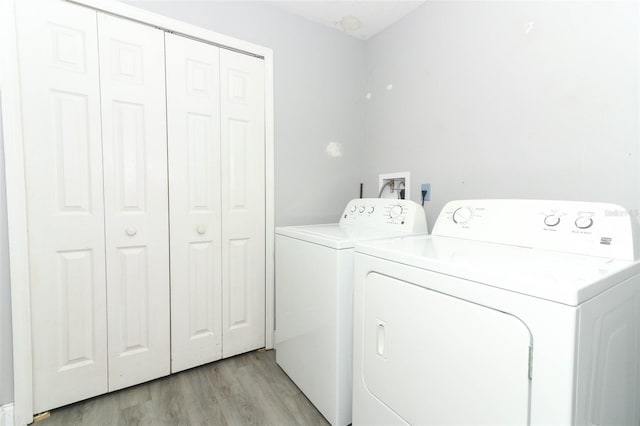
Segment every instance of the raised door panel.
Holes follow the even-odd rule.
[[[171,308],[172,372],[179,371],[219,359],[222,355],[221,318],[221,232],[220,209],[220,133],[219,80],[219,48],[172,34],[166,34],[168,127],[171,269]]]
[[[163,31],[130,21],[98,13],[98,33],[100,52],[100,76],[102,105],[107,278],[109,355],[109,390],[115,390],[165,375],[170,373],[168,206],[164,58],[164,36]]]
[[[99,81],[95,11],[65,2],[38,3],[38,13],[33,12],[33,2],[16,2],[16,18],[18,34],[28,211],[30,278],[33,348],[33,391],[35,412],[41,412],[107,392],[107,349],[103,196]]]
[[[264,63],[262,59],[227,50],[220,49],[221,154],[222,236],[223,358],[262,347],[265,343],[265,180]]]
[[[363,346],[355,351],[361,356],[362,368],[361,374],[366,390],[398,417],[397,424],[434,425],[526,425],[529,419],[530,383],[529,353],[532,337],[526,325],[515,316],[376,273],[370,273],[366,279],[364,290],[364,314],[359,325]]]

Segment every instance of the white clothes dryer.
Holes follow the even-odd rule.
[[[523,200],[469,200],[451,202],[444,207],[430,236],[409,237],[357,244],[355,257],[353,425],[640,425],[640,262],[634,260],[632,222],[625,209],[612,204]]]
[[[349,202],[341,216],[340,223],[276,228],[276,324],[275,337],[276,361],[329,422],[335,426],[345,426],[351,423],[352,379],[353,258],[355,242],[427,232],[426,220],[423,208],[412,201],[383,199],[356,199]]]

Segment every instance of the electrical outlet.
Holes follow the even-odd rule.
[[[379,174],[379,198],[410,199],[410,172],[399,172],[397,173]]]
[[[425,183],[421,185],[421,192],[425,194],[422,200],[423,201],[430,201],[431,195],[431,184],[429,183]]]

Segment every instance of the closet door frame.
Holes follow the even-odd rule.
[[[30,424],[33,420],[33,408],[30,281],[29,274],[29,250],[27,234],[27,211],[21,107],[20,80],[14,10],[14,2],[19,0],[0,0],[0,80],[2,124],[6,169],[8,235],[10,251],[10,265],[14,374],[14,425]],[[273,53],[272,49],[213,32],[199,27],[123,4],[104,0],[58,0],[72,3],[155,27],[164,31],[191,38],[264,59],[265,79],[265,264],[266,269],[265,298],[265,348],[273,349],[274,313],[274,140],[273,81]]]

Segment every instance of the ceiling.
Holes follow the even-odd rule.
[[[383,30],[422,4],[426,0],[379,0],[375,1],[359,0],[344,0],[328,1],[299,0],[295,1],[274,1],[270,3],[282,9],[307,19],[330,27],[362,40],[366,40]]]

